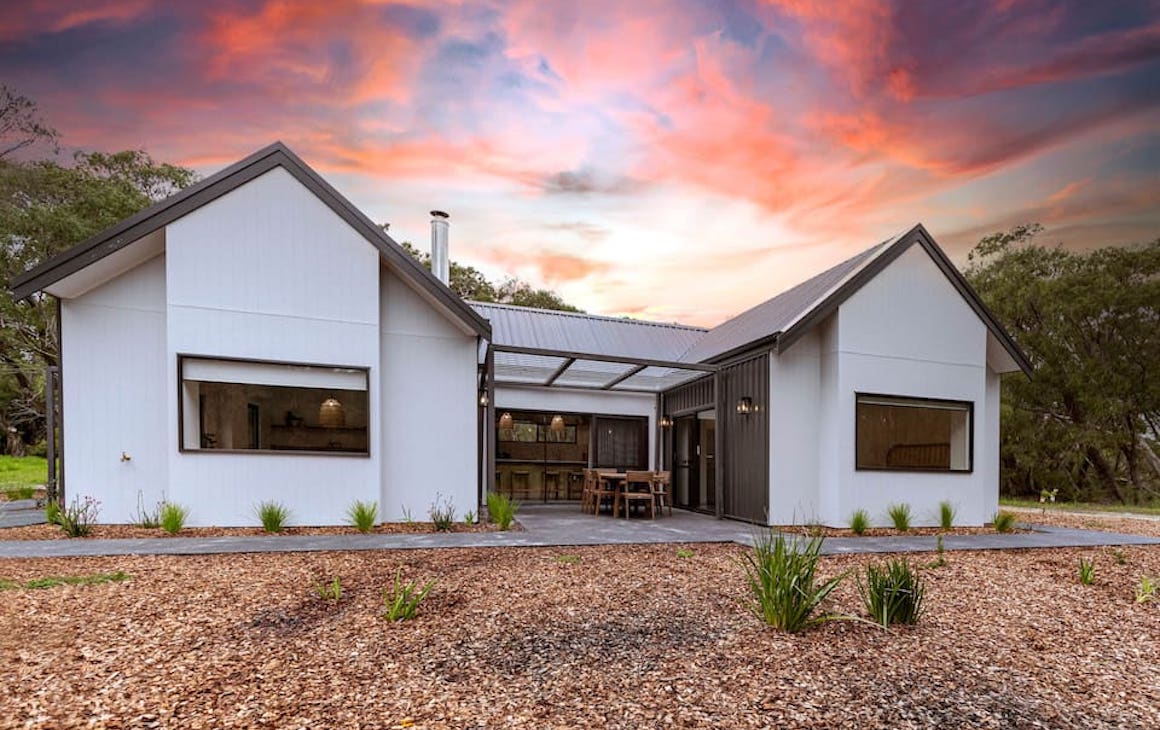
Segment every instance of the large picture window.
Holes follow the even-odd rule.
[[[972,468],[972,404],[968,402],[863,394],[858,394],[856,408],[856,468],[861,469],[969,472]]]
[[[180,386],[180,443],[183,451],[298,452],[369,455],[369,427],[368,371],[364,368],[275,363],[182,356],[178,362]]]

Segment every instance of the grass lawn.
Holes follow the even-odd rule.
[[[43,486],[47,480],[47,460],[42,457],[16,457],[4,455],[0,457],[0,491],[8,492],[15,489]]]
[[[737,545],[622,546],[374,551],[361,553],[261,554],[0,560],[0,578],[24,586],[46,577],[128,574],[128,581],[5,590],[0,605],[0,663],[8,672],[0,705],[0,727],[70,727],[95,721],[116,727],[633,728],[882,727],[1160,727],[1160,602],[1136,603],[1139,578],[1160,576],[1160,547],[1101,548],[947,553],[944,568],[921,568],[927,582],[926,611],[916,626],[885,631],[862,623],[837,621],[792,636],[768,629],[744,608],[745,588]],[[403,581],[438,581],[414,619],[395,623],[383,619],[383,595],[400,568]],[[832,556],[821,562],[822,579],[884,561],[878,556]],[[863,612],[852,576],[830,597],[827,609],[850,615]],[[1096,561],[1095,584],[1081,586],[1076,575],[1079,559]],[[325,599],[316,588],[341,579],[341,599]],[[910,558],[923,567],[935,556],[921,553]]]
[[[1126,505],[1115,503],[1070,502],[1041,503],[1037,500],[1005,497],[1000,497],[1000,504],[1006,506],[1063,511],[1118,512],[1151,515],[1160,515],[1160,502],[1147,505]]]

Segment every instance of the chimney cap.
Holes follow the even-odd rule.
[[[447,219],[449,218],[449,214],[443,211],[437,210],[432,210],[429,214],[433,217]]]

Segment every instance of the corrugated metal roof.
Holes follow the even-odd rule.
[[[491,324],[494,344],[589,354],[671,361],[677,361],[707,331],[702,328],[672,324],[479,302],[468,303]]]
[[[687,362],[704,362],[783,331],[811,310],[824,296],[865,266],[900,238],[901,234],[888,239],[760,304],[722,323],[705,334],[680,358]]]

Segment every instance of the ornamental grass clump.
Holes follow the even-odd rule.
[[[265,532],[272,533],[278,533],[282,532],[290,518],[289,509],[277,501],[271,500],[258,503],[255,507],[256,514]]]
[[[438,492],[436,498],[429,509],[429,516],[433,525],[437,531],[450,531],[455,521],[455,510],[453,502],[450,498],[445,499]]]
[[[1088,586],[1094,584],[1095,574],[1095,559],[1086,560],[1080,557],[1079,562],[1079,582],[1083,585]]]
[[[907,504],[903,503],[891,505],[888,509],[888,515],[895,529],[901,532],[909,532],[911,525],[911,507]]]
[[[869,517],[868,512],[864,509],[857,509],[851,516],[849,522],[850,530],[856,535],[862,536],[869,527]]]
[[[941,529],[952,529],[956,515],[956,510],[953,504],[949,501],[942,501],[939,506],[939,517]]]
[[[401,567],[396,572],[393,589],[383,589],[383,599],[386,610],[383,616],[391,622],[411,619],[416,615],[419,605],[426,597],[436,583],[434,579],[428,581],[420,588],[417,581],[410,581],[403,585],[401,580]]]
[[[182,505],[170,502],[163,502],[159,508],[159,523],[161,528],[167,533],[173,535],[177,534],[182,530],[189,515],[189,509]]]
[[[824,537],[817,537],[806,540],[787,540],[785,535],[771,531],[755,535],[753,550],[745,552],[740,561],[745,571],[750,597],[745,605],[760,619],[772,627],[789,632],[795,632],[838,617],[828,614],[815,615],[821,603],[837,588],[844,576],[840,575],[819,583],[817,577],[817,570]]]
[[[884,567],[868,566],[865,573],[865,584],[859,577],[858,590],[866,610],[874,622],[885,628],[893,624],[913,625],[917,622],[921,613],[925,592],[925,582],[904,558],[888,561]]]
[[[92,530],[96,523],[100,510],[100,503],[90,496],[86,496],[82,499],[74,498],[72,502],[60,508],[57,517],[57,523],[68,537],[85,537],[91,534]]]
[[[1009,533],[1014,529],[1016,518],[1016,514],[1009,511],[1000,511],[993,517],[993,526],[996,531],[1000,533]]]
[[[377,520],[378,512],[378,507],[377,502],[368,502],[356,500],[347,510],[347,516],[349,523],[362,533],[368,533],[373,529]]]
[[[519,503],[512,500],[507,496],[496,492],[490,492],[487,496],[487,504],[490,521],[496,524],[501,531],[507,531],[514,520],[515,515],[519,507]]]

